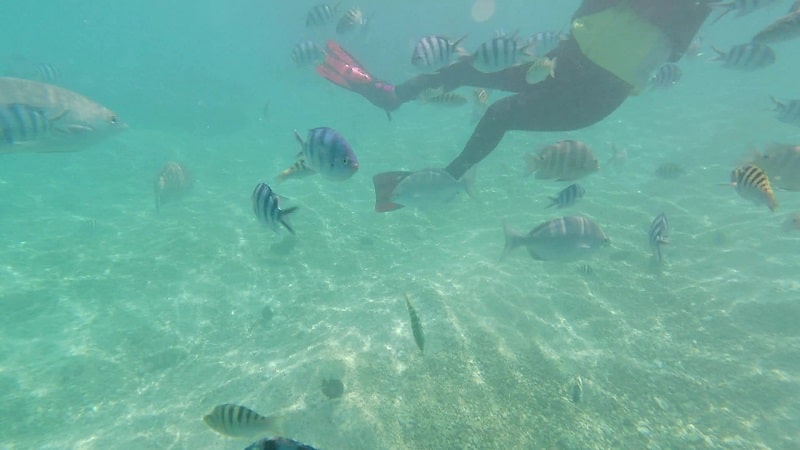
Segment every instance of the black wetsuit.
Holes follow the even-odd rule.
[[[595,123],[612,113],[631,93],[633,86],[586,58],[573,37],[559,44],[548,56],[557,58],[558,75],[532,85],[526,82],[525,76],[530,64],[515,66],[498,72],[484,73],[475,69],[468,60],[459,61],[433,74],[423,74],[396,86],[394,92],[400,104],[415,99],[425,89],[440,87],[447,91],[463,86],[474,86],[516,93],[493,103],[481,119],[462,152],[445,169],[457,179],[486,156],[496,147],[507,131],[514,130],[537,131],[565,131],[579,129]],[[710,13],[710,8],[700,0],[585,0],[573,16],[579,18],[625,2],[640,16],[660,29],[670,41],[672,49],[669,61],[677,61],[689,46],[699,28]]]

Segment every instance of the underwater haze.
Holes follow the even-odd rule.
[[[414,43],[430,33],[465,39],[461,45],[472,51],[499,30],[525,38],[539,31],[566,31],[580,1],[499,0],[492,18],[478,23],[471,16],[472,0],[341,1],[339,13],[358,5],[369,20],[365,29],[341,37],[331,28],[306,28],[306,14],[318,1],[161,1],[108,2],[31,0],[2,3],[0,61],[6,75],[33,76],[42,64],[58,70],[49,82],[80,93],[113,110],[129,125],[126,131],[76,153],[0,153],[0,449],[241,449],[262,436],[282,435],[322,449],[706,449],[791,449],[800,445],[800,194],[773,186],[779,205],[775,212],[742,198],[729,184],[731,170],[769,143],[800,144],[800,127],[777,120],[770,98],[799,99],[800,40],[775,44],[776,64],[747,73],[721,67],[711,46],[724,50],[743,42],[787,11],[790,0],[739,17],[734,13],[701,28],[702,55],[679,61],[684,76],[673,87],[641,91],[600,123],[573,132],[510,132],[476,170],[475,194],[432,208],[375,212],[373,174],[445,166],[460,152],[475,126],[472,103],[459,107],[409,102],[387,117],[383,111],[292,61],[292,49],[299,41],[336,39],[376,76],[398,83],[420,73],[410,62]],[[503,256],[503,223],[525,232],[550,219],[576,213],[592,218],[610,239],[611,244],[576,262],[538,261],[521,248]],[[588,143],[600,161],[600,171],[580,180],[586,196],[566,209],[546,208],[569,183],[525,177],[525,154],[566,138]],[[316,175],[277,183],[277,175],[293,164],[300,149],[294,133],[329,126],[345,136],[358,156],[359,171],[343,182]],[[281,428],[247,438],[226,437],[210,428],[202,418],[221,404],[237,404],[282,420]],[[280,194],[282,208],[297,207],[289,219],[295,235],[266,226],[254,216],[250,193],[262,181]],[[194,177],[190,193],[155,207],[154,180],[167,161],[179,161]],[[648,243],[649,224],[662,211],[669,219],[669,241],[658,264]],[[424,352],[416,344],[405,298],[413,305],[424,336]],[[342,396],[330,399],[321,388],[327,379],[342,380]],[[626,149],[627,159],[612,158],[616,149]],[[472,87],[455,90],[472,101]]]

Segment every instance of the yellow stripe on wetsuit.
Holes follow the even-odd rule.
[[[571,27],[573,35],[585,56],[598,65],[611,72],[637,89],[643,88],[653,71],[668,59],[671,49],[668,39],[662,31],[638,15],[627,6],[628,1],[600,12],[574,19]]]

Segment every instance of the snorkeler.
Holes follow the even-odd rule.
[[[398,85],[374,78],[359,62],[334,42],[329,42],[326,60],[316,69],[323,77],[364,97],[388,113],[428,89],[452,90],[460,86],[473,86],[516,93],[493,103],[484,114],[463,150],[445,169],[453,178],[458,179],[490,153],[509,130],[540,131],[566,131],[584,128],[605,118],[619,107],[629,95],[643,88],[653,70],[667,61],[677,61],[690,45],[696,33],[712,10],[705,2],[698,0],[584,0],[572,18],[570,36],[547,56],[558,59],[558,75],[535,84],[526,83],[526,74],[531,63],[514,66],[492,73],[479,72],[467,57],[431,74],[422,74]]]

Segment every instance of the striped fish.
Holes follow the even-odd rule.
[[[489,93],[486,89],[482,88],[476,88],[474,91],[474,95],[475,103],[480,106],[484,108],[488,106],[489,98]]]
[[[284,227],[292,234],[296,234],[287,221],[288,216],[299,208],[295,206],[287,209],[282,209],[280,205],[281,201],[280,197],[265,183],[259,183],[254,190],[252,194],[253,211],[256,217],[259,221],[268,225],[277,233],[280,229],[279,224]]]
[[[773,213],[778,205],[768,177],[766,173],[760,168],[751,164],[736,168],[731,173],[730,180],[736,191],[741,197],[749,200],[757,204],[766,204]]]
[[[468,103],[468,99],[462,95],[452,92],[444,92],[440,89],[427,89],[418,95],[418,100],[422,103],[434,104],[444,106],[461,106]]]
[[[753,71],[767,67],[775,63],[776,56],[773,50],[765,44],[750,43],[733,46],[727,53],[713,47],[712,48],[717,54],[713,61],[722,61],[722,66],[725,68],[742,71]]]
[[[729,1],[710,2],[706,5],[710,7],[723,8],[723,12],[718,17],[711,22],[714,23],[732,11],[737,11],[737,17],[739,17],[753,12],[764,7],[774,4],[779,0],[733,0]]]
[[[367,24],[367,20],[359,7],[352,7],[338,20],[336,27],[336,32],[339,34],[345,34],[355,30],[365,28]]]
[[[800,10],[800,0],[797,0],[793,2],[788,11],[787,14],[790,14],[799,10]]]
[[[282,437],[271,437],[269,438],[263,438],[249,445],[245,450],[317,450],[311,446],[298,441]]]
[[[304,40],[297,43],[293,48],[291,56],[293,62],[299,67],[315,65],[321,62],[325,57],[326,53],[325,49],[312,40]]]
[[[3,77],[0,81],[0,154],[4,153],[28,151],[37,152],[74,151],[101,140],[127,128],[113,111],[79,94],[60,87],[31,80]]]
[[[760,31],[752,38],[752,42],[760,44],[768,44],[787,41],[800,37],[800,8],[778,19],[767,26]]]
[[[562,41],[570,39],[568,35],[563,33],[551,31],[536,32],[528,38],[527,43],[529,43],[535,56],[542,56],[546,55],[559,46]]]
[[[680,80],[682,76],[682,70],[676,63],[667,63],[660,66],[651,77],[649,81],[650,86],[654,88],[668,88],[672,86]]]
[[[669,226],[667,218],[664,213],[660,213],[652,222],[649,229],[649,244],[654,254],[656,261],[661,262],[663,261],[662,245],[669,244],[668,240]]]
[[[332,21],[337,14],[338,6],[340,2],[336,2],[335,4],[318,4],[312,7],[308,12],[306,18],[306,27],[321,27],[325,26]]]
[[[176,200],[185,194],[192,188],[193,182],[192,176],[186,168],[180,163],[176,161],[167,161],[157,176],[154,185],[156,211],[160,213],[160,207],[165,203]]]
[[[782,122],[798,126],[800,126],[800,99],[794,99],[786,101],[780,101],[773,97],[769,97],[775,105],[774,110],[777,114],[777,119]]]
[[[567,181],[576,180],[599,170],[599,162],[590,147],[581,141],[573,140],[565,140],[542,148],[536,155],[531,153],[524,155],[527,162],[527,176],[535,172],[536,179],[554,179],[560,181]]]
[[[509,67],[526,62],[532,59],[534,55],[530,49],[531,44],[523,44],[518,41],[515,35],[495,37],[488,41],[483,43],[472,56],[472,64],[475,69],[485,73],[489,73],[502,70]]]
[[[233,437],[248,437],[269,431],[275,431],[278,426],[278,417],[266,417],[246,407],[233,404],[223,404],[217,406],[208,414],[203,417],[204,422],[212,429],[222,434]]]
[[[294,134],[302,149],[298,155],[298,161],[293,165],[278,175],[278,180],[283,181],[289,178],[294,178],[306,176],[318,173],[331,180],[342,181],[351,177],[359,168],[358,160],[350,145],[341,134],[331,128],[325,127],[310,129],[305,141],[295,129]]]
[[[555,71],[557,64],[557,58],[537,57],[527,70],[525,78],[528,84],[536,84],[545,80],[548,78],[555,78]]]
[[[521,246],[527,247],[530,256],[537,260],[570,261],[575,260],[588,256],[609,243],[609,239],[597,224],[584,216],[564,216],[544,222],[526,234],[522,234],[504,224],[505,242],[503,257],[511,251]]]
[[[415,46],[412,55],[411,61],[414,66],[425,71],[434,71],[450,64],[455,56],[464,52],[464,51],[458,48],[458,44],[467,37],[466,35],[454,41],[452,41],[445,37],[436,35],[429,35],[420,39]]]
[[[576,183],[573,183],[560,191],[556,197],[550,197],[551,202],[548,208],[556,205],[559,209],[571,206],[584,196],[585,190],[582,186]]]
[[[420,320],[415,310],[411,304],[408,294],[405,294],[406,305],[409,313],[413,336],[416,344],[422,353],[424,350],[425,340]]]

